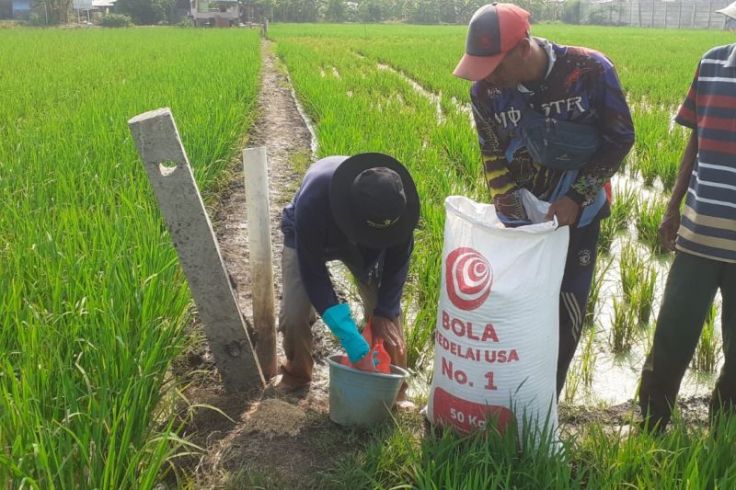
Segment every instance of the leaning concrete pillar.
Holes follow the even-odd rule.
[[[205,209],[170,109],[164,108],[138,115],[128,122],[163,216],[169,230],[180,261],[186,276],[216,364],[222,376],[225,388],[230,391],[241,391],[264,386],[265,382],[227,273],[211,223]]]

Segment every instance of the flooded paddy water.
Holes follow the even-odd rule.
[[[656,322],[673,254],[659,255],[653,254],[646,245],[637,240],[637,231],[632,216],[627,228],[614,239],[609,254],[598,254],[597,270],[608,267],[603,275],[599,298],[595,310],[595,319],[592,325],[586,325],[568,375],[568,379],[563,396],[564,401],[588,405],[614,405],[630,401],[636,397],[641,370],[652,342]],[[638,256],[655,269],[657,274],[650,320],[646,325],[636,325],[631,348],[626,352],[614,354],[611,347],[611,339],[615,315],[614,300],[623,296],[621,281],[621,250],[630,243],[637,248]],[[711,391],[722,362],[720,334],[720,295],[716,294],[715,302],[717,310],[714,321],[716,363],[712,372],[703,372],[690,367],[682,381],[680,392],[680,398],[708,395]],[[662,190],[644,188],[638,180],[625,175],[613,178],[614,199],[627,189],[635,191],[640,203],[655,198],[656,194],[662,194]],[[590,366],[588,378],[584,379],[586,366]]]

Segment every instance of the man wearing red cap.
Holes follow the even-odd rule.
[[[474,82],[470,92],[475,121],[481,147],[485,176],[496,210],[503,221],[511,225],[529,223],[517,191],[524,188],[550,204],[548,219],[556,219],[561,226],[570,226],[570,241],[560,297],[560,337],[557,382],[558,396],[562,388],[579,339],[596,260],[596,250],[601,220],[611,213],[603,188],[620,166],[635,141],[630,112],[612,63],[603,54],[585,48],[561,46],[544,39],[530,37],[529,13],[514,4],[495,3],[477,9],[470,22],[466,43],[466,52],[454,71],[454,75]]]

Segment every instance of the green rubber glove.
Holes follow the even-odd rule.
[[[341,303],[328,308],[322,315],[323,319],[332,332],[339,340],[346,352],[351,362],[355,363],[361,360],[370,351],[370,347],[358,330],[356,323],[352,318],[349,306],[345,303]]]

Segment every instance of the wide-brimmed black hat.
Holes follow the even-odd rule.
[[[351,241],[370,248],[379,249],[394,246],[409,239],[419,219],[419,200],[415,185],[409,173],[404,166],[393,157],[379,153],[361,153],[348,158],[339,165],[333,175],[330,185],[330,202],[333,215],[338,226]]]

